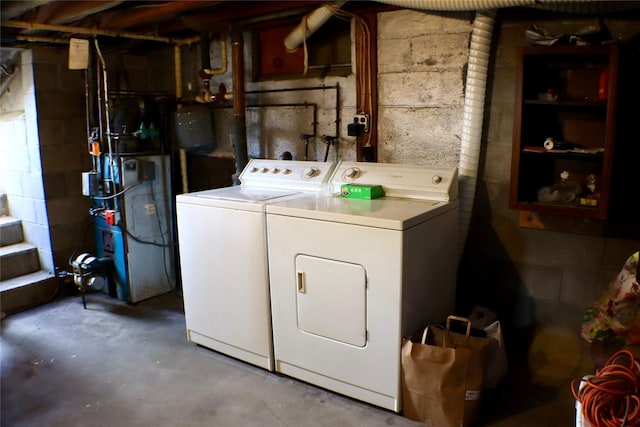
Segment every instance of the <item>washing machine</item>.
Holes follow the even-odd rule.
[[[251,159],[241,174],[239,186],[183,194],[176,197],[176,207],[180,263],[187,334],[189,341],[272,371],[274,366],[270,309],[265,214],[265,206],[273,201],[299,197],[321,191],[326,184],[335,165],[331,163]]]
[[[429,323],[442,321],[454,311],[458,247],[457,169],[393,164],[342,162],[335,169],[330,180],[331,194],[323,197],[306,197],[277,201],[266,206],[275,371],[396,412],[401,410],[401,371],[400,358],[402,337],[416,333]],[[374,200],[341,197],[342,183],[363,186],[382,185],[385,196]]]

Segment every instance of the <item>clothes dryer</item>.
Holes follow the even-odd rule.
[[[187,336],[190,341],[269,370],[274,368],[270,309],[265,214],[265,206],[273,201],[300,197],[320,191],[327,182],[335,165],[331,163],[251,159],[240,176],[241,185],[178,195],[176,199],[179,250]]]
[[[454,311],[456,281],[458,228],[457,169],[370,163],[342,162],[336,168],[331,179],[332,194],[277,201],[266,206],[273,335],[276,371],[369,403],[399,412],[401,408],[401,340],[432,322],[439,322]],[[382,185],[386,196],[372,200],[345,198],[340,196],[341,184]]]

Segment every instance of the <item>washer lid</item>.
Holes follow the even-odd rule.
[[[256,203],[265,202],[278,198],[297,194],[297,192],[292,190],[275,189],[238,187],[230,187],[193,193],[192,195],[196,197],[209,198],[221,200],[225,200],[245,202],[252,202]]]
[[[188,204],[251,211],[260,212],[264,212],[264,205],[273,201],[295,196],[302,193],[292,190],[275,189],[259,188],[248,188],[239,186],[235,186],[178,195],[176,199],[177,204]]]
[[[334,222],[397,230],[404,230],[457,207],[458,201],[449,202],[395,198],[387,197],[372,200],[343,198],[339,196],[330,196],[324,197],[315,195],[276,201],[266,206],[267,214],[279,215]]]

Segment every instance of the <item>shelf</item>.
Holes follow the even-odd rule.
[[[607,105],[606,100],[594,101],[569,100],[553,101],[528,99],[524,101],[524,105],[543,106],[561,108],[574,108],[597,109],[606,109]]]
[[[554,156],[562,155],[570,157],[584,157],[597,159],[598,158],[602,158],[604,154],[604,148],[592,149],[570,149],[572,150],[554,149],[548,150],[543,147],[535,146],[525,146],[521,149],[523,153],[539,154],[544,155]]]
[[[598,207],[584,206],[579,206],[575,204],[571,204],[558,202],[535,202],[522,202],[518,204],[518,209],[523,211],[538,212],[552,212],[561,215],[590,218],[599,218]]]
[[[524,47],[519,49],[516,57],[517,73],[511,175],[511,187],[509,203],[512,209],[579,218],[606,219],[608,212],[616,123],[618,63],[618,47],[614,45],[596,47],[568,46]],[[593,206],[581,206],[576,203],[538,202],[538,192],[545,187],[552,188],[568,177],[568,181],[576,184],[583,190],[595,187],[599,197]],[[575,144],[575,149],[545,149],[543,143],[549,138],[562,142]],[[545,99],[547,93],[556,99]]]

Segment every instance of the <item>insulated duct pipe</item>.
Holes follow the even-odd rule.
[[[346,0],[342,0],[335,2],[332,6],[326,5],[322,6],[304,17],[302,21],[285,39],[284,43],[287,50],[292,51],[298,48],[303,42],[305,40],[330,19],[333,14],[332,9],[335,8],[341,8],[346,2]]]
[[[232,50],[233,108],[234,121],[233,140],[235,155],[235,162],[236,172],[234,175],[235,182],[248,162],[245,114],[245,81],[244,50],[243,37],[241,31],[237,30],[232,32],[231,36]]]
[[[459,174],[460,207],[459,252],[461,256],[465,246],[473,209],[476,186],[482,136],[482,130],[489,59],[491,51],[491,42],[495,19],[495,10],[483,10],[476,13],[471,36],[463,115],[463,126],[458,170]]]

